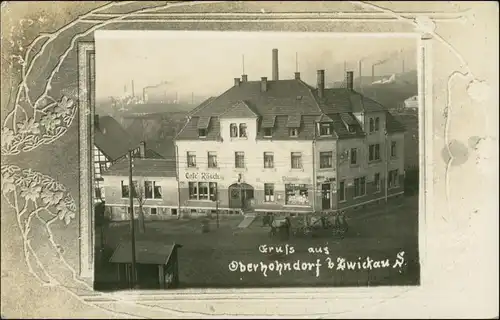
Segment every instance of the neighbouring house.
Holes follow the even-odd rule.
[[[315,87],[303,82],[298,71],[291,79],[279,80],[278,61],[278,52],[275,48],[272,53],[272,80],[264,77],[256,81],[249,81],[247,74],[235,79],[233,86],[217,97],[211,98],[191,112],[185,126],[176,137],[177,163],[179,174],[179,205],[182,211],[209,213],[216,208],[225,213],[268,212],[306,213],[311,212],[330,212],[361,205],[403,193],[404,153],[404,127],[381,104],[353,90],[353,72],[347,72],[345,88],[325,88],[324,70],[317,70],[317,82]]]
[[[133,139],[123,127],[111,116],[102,116],[94,115],[94,142],[93,147],[94,185],[95,189],[94,196],[95,201],[101,201],[105,199],[105,194],[102,183],[103,181],[103,173],[113,164],[125,158],[128,154],[129,150],[133,150],[134,157],[155,158],[162,158],[159,154],[153,150],[146,148],[145,142],[137,139]]]
[[[404,101],[405,109],[409,110],[413,110],[413,111],[418,109],[418,96],[412,96]]]
[[[130,165],[128,159],[123,159],[110,166],[103,174],[104,179],[102,184],[106,195],[106,209],[108,217],[113,221],[119,221],[130,220],[130,194],[132,191],[134,206],[134,214],[137,218],[141,206],[144,213],[145,220],[161,220],[178,217],[178,186],[176,176],[176,165],[175,160],[164,159],[133,158],[132,175],[133,187],[129,187],[129,181]]]

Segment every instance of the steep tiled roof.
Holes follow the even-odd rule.
[[[210,97],[204,101],[199,105],[193,109],[188,113],[188,116],[190,116],[196,113],[217,98],[215,97]]]
[[[209,126],[211,118],[210,116],[206,117],[199,117],[198,123],[197,124],[197,128],[200,129],[207,129]]]
[[[235,104],[226,111],[219,116],[219,118],[253,118],[258,117],[257,113],[253,110],[249,103],[247,103],[244,101],[237,101]]]
[[[175,160],[157,159],[148,159],[134,158],[133,163],[133,176],[152,177],[176,177],[176,165]],[[125,158],[110,166],[106,171],[101,174],[104,176],[129,176],[129,162],[127,158]]]
[[[262,118],[261,125],[262,128],[272,128],[275,126],[276,116],[274,115],[268,115],[270,116],[265,116]]]
[[[302,117],[300,114],[296,114],[294,115],[289,115],[288,117],[286,126],[289,128],[299,128],[301,124]]]
[[[403,124],[394,117],[390,112],[386,112],[386,123],[387,131],[388,133],[403,132],[406,130]]]
[[[311,92],[311,89],[303,82],[299,80],[281,80],[277,81],[267,81],[267,91],[261,92],[261,81],[253,81],[241,82],[240,85],[232,87],[222,94],[211,101],[202,108],[196,108],[196,112],[191,113],[192,116],[219,116],[239,101],[243,101],[259,115],[287,115],[291,113],[295,113],[298,109],[304,114],[322,114]],[[298,100],[297,96],[303,96]]]
[[[333,122],[334,137],[344,138],[364,136],[363,129],[351,113],[364,112],[386,111],[385,107],[373,100],[362,95],[355,91],[344,88],[326,89],[321,99],[318,95],[318,90],[300,80],[289,80],[267,81],[267,91],[261,92],[261,81],[252,81],[242,82],[232,87],[218,97],[212,99],[196,108],[191,114],[191,118],[175,139],[189,140],[198,138],[197,122],[204,122],[207,117],[212,116],[207,136],[204,140],[219,140],[219,118],[232,117],[239,117],[243,118],[257,116],[259,120],[257,138],[264,139],[264,128],[273,128],[272,139],[315,139],[316,123],[325,121]],[[299,137],[289,137],[289,128],[299,126]],[[397,127],[398,120],[391,118],[391,128]],[[350,132],[346,127],[346,123],[353,127],[355,132]]]
[[[94,143],[101,152],[112,160],[115,160],[127,154],[128,151],[133,148],[137,148],[139,141],[133,141],[132,137],[128,133],[112,116],[100,116],[98,119],[98,124],[95,125],[94,132]]]
[[[359,123],[354,119],[352,114],[348,113],[340,114],[339,112],[334,114],[329,114],[333,121],[334,130],[339,138],[352,138],[356,137],[357,138],[364,137],[365,135]],[[342,117],[346,118],[346,115],[356,122],[354,122],[351,124],[356,132],[349,132]]]

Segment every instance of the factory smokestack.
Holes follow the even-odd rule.
[[[272,52],[272,80],[279,80],[279,74],[278,55],[278,49],[273,49]]]
[[[323,98],[324,94],[325,84],[325,77],[324,70],[317,70],[317,86],[318,94],[319,98]]]

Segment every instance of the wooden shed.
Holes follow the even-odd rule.
[[[183,245],[175,244],[168,244],[146,241],[137,241],[135,246],[136,264],[136,286],[140,289],[166,289],[177,288],[179,284],[179,273],[178,250]],[[117,265],[117,274],[119,286],[123,288],[130,288],[131,284],[132,255],[131,242],[119,244],[110,259],[110,263]]]

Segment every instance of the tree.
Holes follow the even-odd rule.
[[[135,197],[137,201],[139,207],[138,218],[138,225],[139,233],[145,233],[145,222],[143,206],[146,200],[144,186],[142,185],[137,185],[135,188]]]

